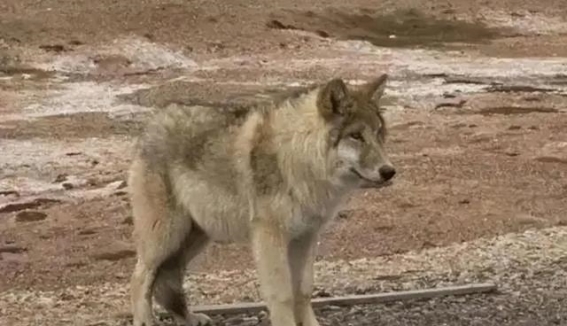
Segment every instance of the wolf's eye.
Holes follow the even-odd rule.
[[[362,141],[364,140],[362,134],[359,132],[354,133],[350,134],[350,138],[351,138],[357,141]]]

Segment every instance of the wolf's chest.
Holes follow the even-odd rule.
[[[328,198],[327,200],[321,200],[317,202],[311,202],[316,205],[307,205],[301,206],[294,215],[289,226],[289,228],[293,234],[299,235],[306,232],[317,232],[331,222],[337,214],[344,202],[343,196],[339,197]]]

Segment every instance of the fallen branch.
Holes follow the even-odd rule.
[[[484,283],[480,284],[472,284],[468,285],[407,291],[395,292],[377,294],[355,295],[338,297],[318,298],[312,300],[313,307],[320,307],[328,305],[343,306],[365,304],[375,304],[396,301],[419,300],[445,296],[453,296],[493,292],[497,289],[497,285],[490,283]],[[257,313],[266,309],[265,303],[242,303],[215,305],[205,305],[192,307],[192,311],[203,313],[210,315],[226,314]]]
[[[377,294],[355,295],[338,297],[318,298],[312,300],[313,307],[322,307],[327,305],[344,306],[366,304],[377,304],[398,301],[421,300],[447,296],[455,296],[496,292],[497,286],[491,283],[481,283],[459,286],[453,286],[449,287],[395,292]],[[217,315],[222,314],[226,315],[245,314],[255,314],[266,310],[266,305],[262,302],[257,303],[239,303],[215,305],[209,305],[193,306],[190,311],[212,315]],[[130,312],[117,314],[121,318],[132,320],[132,316]],[[168,318],[171,316],[166,312],[156,312],[160,318]]]

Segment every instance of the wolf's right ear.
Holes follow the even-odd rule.
[[[368,99],[373,101],[378,102],[383,95],[386,85],[386,83],[389,77],[387,74],[383,74],[378,77],[366,84],[365,84],[360,88],[364,97]]]
[[[348,92],[347,87],[342,79],[336,78],[326,83],[321,89],[318,95],[317,102],[317,106],[321,115],[327,120],[332,120],[338,117],[344,116],[346,114],[348,107]]]

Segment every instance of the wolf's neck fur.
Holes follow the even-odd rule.
[[[271,112],[268,123],[273,124],[273,145],[278,147],[278,164],[288,188],[295,195],[296,199],[308,206],[326,206],[329,200],[337,200],[348,191],[347,187],[332,180],[333,174],[333,167],[329,166],[332,161],[328,135],[330,127],[320,115],[317,105],[318,88],[299,97],[283,103],[280,107]]]

